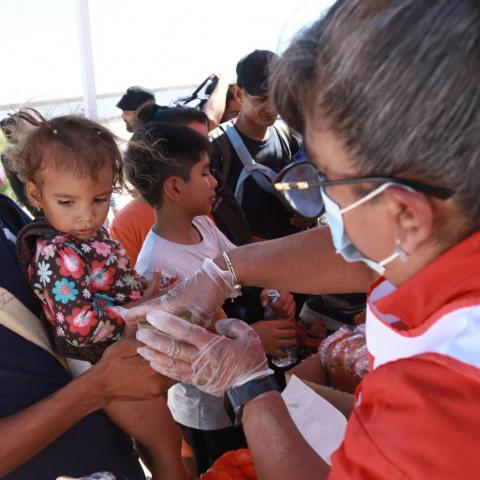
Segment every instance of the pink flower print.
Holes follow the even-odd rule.
[[[84,274],[84,265],[81,259],[75,251],[70,247],[66,247],[57,253],[61,257],[56,259],[56,263],[60,266],[60,275],[67,277],[69,276],[78,279]]]
[[[63,329],[60,326],[56,328],[56,336],[59,337],[64,337],[65,335],[65,333]]]
[[[92,310],[90,305],[85,305],[80,308],[74,308],[71,315],[67,317],[67,321],[70,325],[70,331],[73,333],[78,333],[83,336],[89,335],[91,329],[97,325],[97,319],[94,311]]]
[[[96,240],[95,241],[91,243],[91,245],[99,255],[102,255],[103,257],[107,257],[110,255],[111,251],[111,246],[108,244],[104,242],[100,242]]]
[[[132,300],[136,300],[141,298],[143,293],[137,290],[134,290],[130,293],[129,298]]]
[[[121,270],[126,271],[128,266],[128,262],[127,258],[123,257],[117,259],[117,266],[119,270]]]
[[[64,316],[62,312],[57,312],[56,317],[57,320],[60,324],[64,323]]]
[[[94,261],[91,268],[90,285],[93,290],[98,290],[107,291],[110,287],[113,282],[114,278],[115,270],[113,267],[106,267],[104,262]]]
[[[43,250],[47,243],[46,240],[37,239],[36,244],[36,249],[34,257],[34,262],[37,263],[39,259],[41,254],[42,254]]]
[[[53,258],[55,254],[56,248],[53,244],[46,244],[41,250],[41,252],[44,258],[47,260],[50,258]]]
[[[112,337],[113,332],[114,332],[116,327],[111,324],[109,320],[104,321],[100,321],[93,335],[92,339],[93,343],[96,343],[105,341]]]
[[[57,235],[53,240],[54,243],[57,244],[61,245],[65,243],[67,240],[67,238],[63,235]]]
[[[125,321],[123,317],[119,314],[115,307],[107,306],[104,311],[109,319],[113,321],[118,325],[124,325]]]

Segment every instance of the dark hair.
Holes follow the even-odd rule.
[[[226,97],[226,105],[228,105],[228,103],[235,99],[235,97],[233,91],[235,84],[230,84],[227,90]]]
[[[208,118],[204,112],[195,108],[185,107],[174,107],[160,106],[153,103],[148,103],[143,107],[141,108],[137,114],[137,118],[142,126],[151,121],[183,125],[192,122],[196,122],[208,125]]]
[[[181,177],[185,182],[189,180],[192,167],[200,161],[203,153],[210,154],[210,144],[207,138],[188,127],[160,122],[151,122],[145,126],[137,129],[130,140],[124,160],[126,177],[139,192],[146,201],[153,206],[161,206],[164,182],[170,177],[175,176]]]
[[[349,152],[355,169],[363,175],[406,175],[454,190],[456,200],[470,222],[470,228],[478,228],[480,224],[480,88],[480,4],[472,0],[369,0],[341,0],[321,19],[298,35],[274,68],[271,78],[275,102],[284,119],[294,128],[303,131],[305,118],[315,126],[322,122],[340,137]]]
[[[9,116],[4,118],[0,121],[0,130],[1,128],[3,134],[7,140],[10,140],[12,136],[17,128],[17,122],[14,117]]]
[[[33,109],[24,109],[13,115],[16,120],[21,120],[33,127],[26,135],[21,144],[11,151],[9,158],[12,169],[17,172],[22,181],[37,181],[36,175],[39,171],[51,165],[55,168],[72,170],[80,175],[89,175],[96,179],[97,172],[106,162],[110,162],[114,173],[113,182],[114,189],[119,189],[123,186],[122,161],[115,137],[110,131],[98,123],[78,115],[61,116],[46,120],[40,113]]]

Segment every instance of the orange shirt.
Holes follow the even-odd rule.
[[[344,441],[332,458],[331,479],[387,479],[408,478],[429,479],[480,478],[480,454],[477,447],[480,436],[480,411],[477,404],[480,394],[480,256],[480,232],[477,232],[436,259],[398,288],[381,278],[372,288],[369,298],[366,326],[367,345],[373,370],[366,375],[356,392],[354,409],[348,423]]]
[[[141,198],[137,197],[124,206],[115,216],[110,225],[109,232],[112,238],[118,241],[125,250],[132,266],[135,266],[139,252],[148,233],[152,227],[155,221],[154,209],[145,201]]]

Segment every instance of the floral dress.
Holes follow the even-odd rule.
[[[35,251],[28,268],[28,276],[35,293],[42,303],[47,325],[50,331],[55,350],[65,356],[89,361],[93,363],[99,360],[105,349],[112,343],[120,339],[124,330],[124,320],[108,307],[125,304],[142,296],[143,290],[136,272],[130,268],[128,259],[125,255],[125,250],[102,229],[95,238],[84,241],[61,233],[49,227],[47,232],[40,236],[35,236]]]

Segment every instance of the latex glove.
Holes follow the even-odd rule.
[[[270,305],[272,309],[278,316],[278,318],[289,319],[293,319],[295,315],[296,306],[295,301],[293,295],[289,292],[285,290],[279,290],[280,298],[275,302]],[[260,299],[263,307],[265,308],[268,304],[268,289],[264,289],[260,294]]]
[[[253,379],[267,376],[273,372],[268,367],[264,350],[260,339],[253,329],[240,320],[230,319],[218,321],[215,326],[220,335],[213,334],[203,328],[168,313],[158,311],[147,314],[147,321],[159,331],[142,328],[137,332],[137,339],[147,345],[138,349],[138,353],[146,359],[154,370],[166,376],[182,382],[191,384],[203,391],[218,396],[223,396],[225,391],[231,387],[240,385]]]
[[[124,319],[128,324],[144,322],[147,314],[152,311],[161,310],[187,316],[191,322],[207,327],[211,324],[213,316],[221,307],[227,298],[234,298],[241,293],[234,288],[234,282],[232,274],[228,271],[223,271],[210,259],[205,259],[201,269],[197,270],[194,274],[171,289],[165,294],[145,302],[138,306],[128,309],[118,307],[114,308]]]

